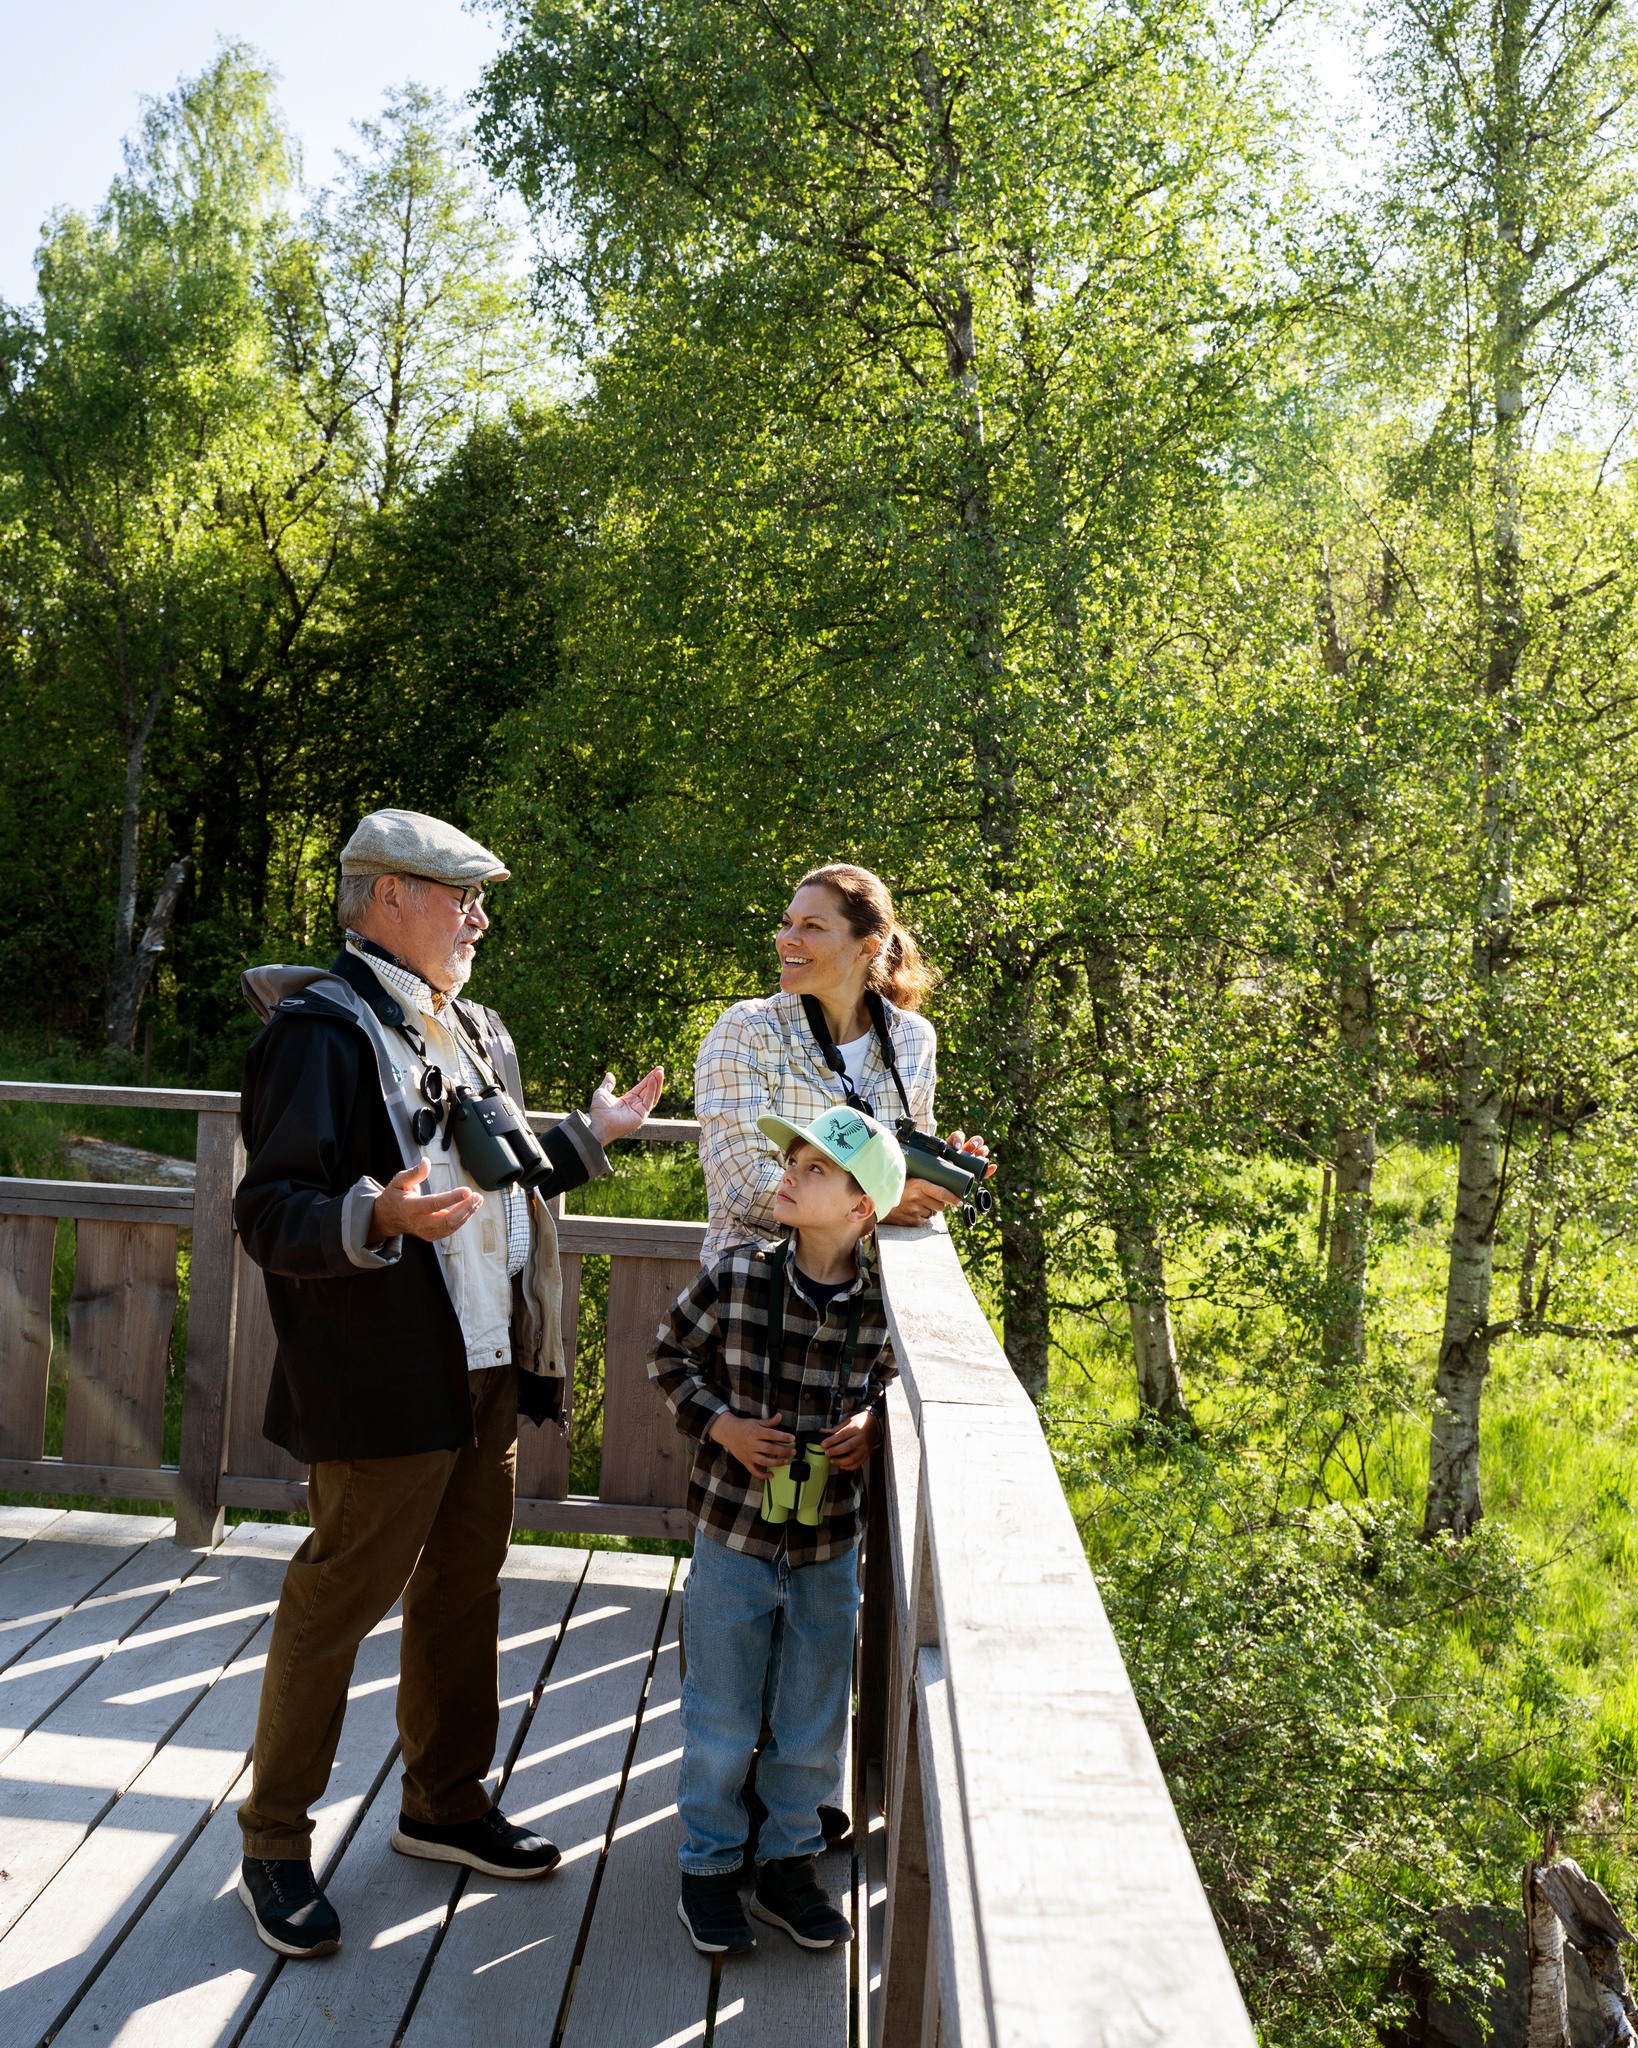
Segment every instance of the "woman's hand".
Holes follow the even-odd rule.
[[[586,1118],[601,1145],[632,1136],[638,1131],[659,1100],[664,1081],[664,1069],[656,1065],[640,1082],[621,1096],[614,1095],[614,1074],[608,1071],[594,1094]]]
[[[925,1223],[945,1208],[958,1206],[961,1198],[925,1181],[909,1178],[899,1203],[891,1213],[880,1221],[892,1227],[918,1226]],[[989,1148],[985,1139],[977,1134],[969,1137],[958,1130],[951,1132],[948,1141],[954,1147],[989,1162],[982,1177],[987,1179],[994,1175],[997,1166],[989,1158]]]
[[[874,1410],[864,1410],[850,1417],[823,1439],[819,1447],[835,1470],[849,1472],[859,1469],[867,1462],[879,1438],[880,1428]]]
[[[899,1204],[880,1222],[895,1227],[915,1226],[925,1223],[945,1208],[955,1205],[958,1198],[931,1183],[917,1179],[907,1180]]]
[[[985,1160],[989,1160],[990,1147],[982,1136],[975,1134],[969,1137],[958,1130],[951,1133],[948,1142],[958,1149],[975,1155]],[[985,1178],[992,1177],[996,1170],[996,1165],[992,1162],[987,1167]]]
[[[770,1471],[790,1461],[795,1451],[795,1436],[776,1427],[782,1417],[777,1413],[766,1420],[741,1417],[725,1411],[715,1417],[706,1432],[707,1437],[720,1445],[757,1480],[766,1481]]]

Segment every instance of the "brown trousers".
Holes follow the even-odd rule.
[[[481,1817],[492,1805],[484,1784],[497,1738],[499,1578],[513,1526],[517,1420],[515,1368],[507,1365],[471,1375],[476,1444],[457,1451],[315,1463],[308,1474],[311,1533],[286,1568],[258,1708],[252,1791],[238,1815],[248,1857],[308,1860],[311,1846],[310,1808],[324,1795],[337,1749],[358,1647],[403,1595],[397,1715],[403,1762],[402,1808],[413,1820],[451,1825]]]

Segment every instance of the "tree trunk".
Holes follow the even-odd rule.
[[[1050,1364],[1050,1275],[1046,1229],[1041,1148],[1027,1117],[1010,1128],[1006,1149],[1007,1185],[1001,1208],[1001,1238],[1005,1348],[1010,1365],[1031,1399],[1038,1404],[1048,1391]]]
[[[168,689],[170,670],[169,657],[163,657],[140,718],[137,714],[130,671],[122,666],[124,696],[123,735],[126,747],[126,769],[121,818],[120,850],[111,965],[105,1004],[105,1042],[112,1049],[133,1050],[137,1017],[156,953],[162,949],[180,885],[180,874],[167,899],[164,885],[140,947],[135,944],[141,813],[146,748]],[[145,959],[144,954],[157,920],[156,942]]]
[[[1131,1330],[1140,1411],[1146,1414],[1187,1423],[1189,1414],[1181,1378],[1152,1192],[1152,1152],[1147,1100],[1134,1081],[1129,1027],[1117,961],[1105,954],[1090,962],[1089,973],[1111,1142],[1118,1182],[1112,1229]]]
[[[1374,1116],[1356,1122],[1357,1109],[1339,1114],[1334,1137],[1334,1185],[1328,1173],[1334,1203],[1328,1229],[1322,1207],[1321,1237],[1329,1282],[1322,1332],[1322,1355],[1330,1367],[1364,1366],[1366,1338],[1365,1307],[1374,1170],[1377,1154]],[[1348,868],[1369,845],[1370,819],[1356,807],[1341,830],[1333,873],[1336,890],[1343,899],[1344,952],[1337,983],[1337,1035],[1352,1074],[1364,1073],[1364,1086],[1356,1098],[1374,1110],[1380,1093],[1371,933],[1360,899],[1351,889]],[[1316,609],[1325,671],[1342,682],[1354,675],[1354,654],[1343,639],[1328,548],[1322,550]],[[1375,606],[1384,619],[1393,613],[1394,585],[1391,562],[1385,559]]]
[[[1328,1293],[1322,1340],[1325,1361],[1333,1366],[1365,1364],[1365,1311],[1374,1169],[1378,1154],[1374,1121],[1352,1122],[1345,1116],[1339,1120],[1335,1136],[1333,1208],[1327,1247]],[[1338,1032],[1342,1045],[1355,1064],[1370,1063],[1374,1079],[1374,1001],[1370,974],[1357,953],[1351,953],[1340,974],[1338,1002]]]
[[[1036,966],[1026,935],[1008,925],[1004,906],[1021,896],[1022,810],[1014,742],[1008,724],[1003,620],[1005,575],[991,500],[972,295],[966,278],[958,203],[961,162],[949,128],[947,83],[929,50],[921,49],[914,56],[915,83],[928,121],[929,200],[943,231],[942,265],[931,283],[935,309],[944,329],[947,380],[958,401],[962,449],[953,510],[963,542],[967,639],[973,671],[970,729],[977,797],[977,828],[996,912],[988,944],[995,974],[990,1023],[1006,1080],[1004,1113],[1007,1177],[1002,1206],[1002,1288],[1006,1350],[1014,1371],[1034,1401],[1047,1391],[1050,1360],[1050,1295],[1044,1161],[1036,1105],[1038,1087]]]
[[[123,962],[117,961],[109,982],[106,1019],[106,1042],[110,1048],[134,1052],[139,1012],[157,959],[163,952],[179,895],[191,862],[186,855],[168,867],[141,940]]]
[[[1581,1954],[1594,1987],[1603,2028],[1598,2048],[1633,2048],[1638,2041],[1638,2015],[1619,1955],[1620,1945],[1634,1939],[1606,1894],[1571,1858],[1556,1858],[1553,1831],[1548,1829],[1542,1860],[1526,1867],[1524,1876],[1530,1970],[1529,1999],[1530,2028],[1528,2048],[1556,2048],[1549,2034],[1554,2021],[1552,1990],[1553,1967],[1544,1942],[1538,1944],[1537,1925],[1542,1914],[1550,1915],[1561,1942],[1557,1965],[1559,2011],[1564,2010],[1563,1940]],[[1542,1954],[1540,2011],[1541,2039],[1537,2037],[1537,1952]]]
[[[1435,1387],[1423,1536],[1468,1534],[1482,1517],[1479,1480],[1480,1404],[1488,1369],[1494,1246],[1502,1196],[1501,1069],[1505,1061],[1493,1025],[1510,959],[1516,829],[1515,751],[1517,678],[1524,647],[1520,523],[1527,272],[1522,196],[1530,141],[1520,80],[1527,23],[1523,0],[1500,0],[1497,11],[1493,186],[1496,221],[1494,317],[1488,348],[1493,466],[1489,586],[1478,592],[1486,661],[1482,687],[1490,718],[1479,761],[1478,869],[1470,968],[1475,1013],[1460,1052],[1458,1191],[1450,1241],[1444,1324]]]
[[[1526,2048],[1570,2048],[1562,1925],[1540,1882],[1539,1865],[1532,1863],[1524,1866],[1523,1883],[1528,1965]]]

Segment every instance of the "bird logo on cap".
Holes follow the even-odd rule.
[[[850,1154],[870,1139],[870,1133],[855,1113],[847,1110],[831,1111],[813,1126],[814,1135],[843,1155]]]

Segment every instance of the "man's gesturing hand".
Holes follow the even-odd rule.
[[[605,1145],[615,1140],[630,1137],[638,1130],[656,1105],[663,1087],[664,1069],[657,1066],[629,1091],[619,1097],[614,1094],[614,1074],[608,1071],[594,1094],[586,1117],[599,1143]]]
[[[429,1171],[424,1158],[396,1174],[374,1201],[371,1243],[406,1234],[431,1242],[453,1235],[483,1204],[482,1194],[459,1186],[441,1193],[419,1195],[413,1191]]]

